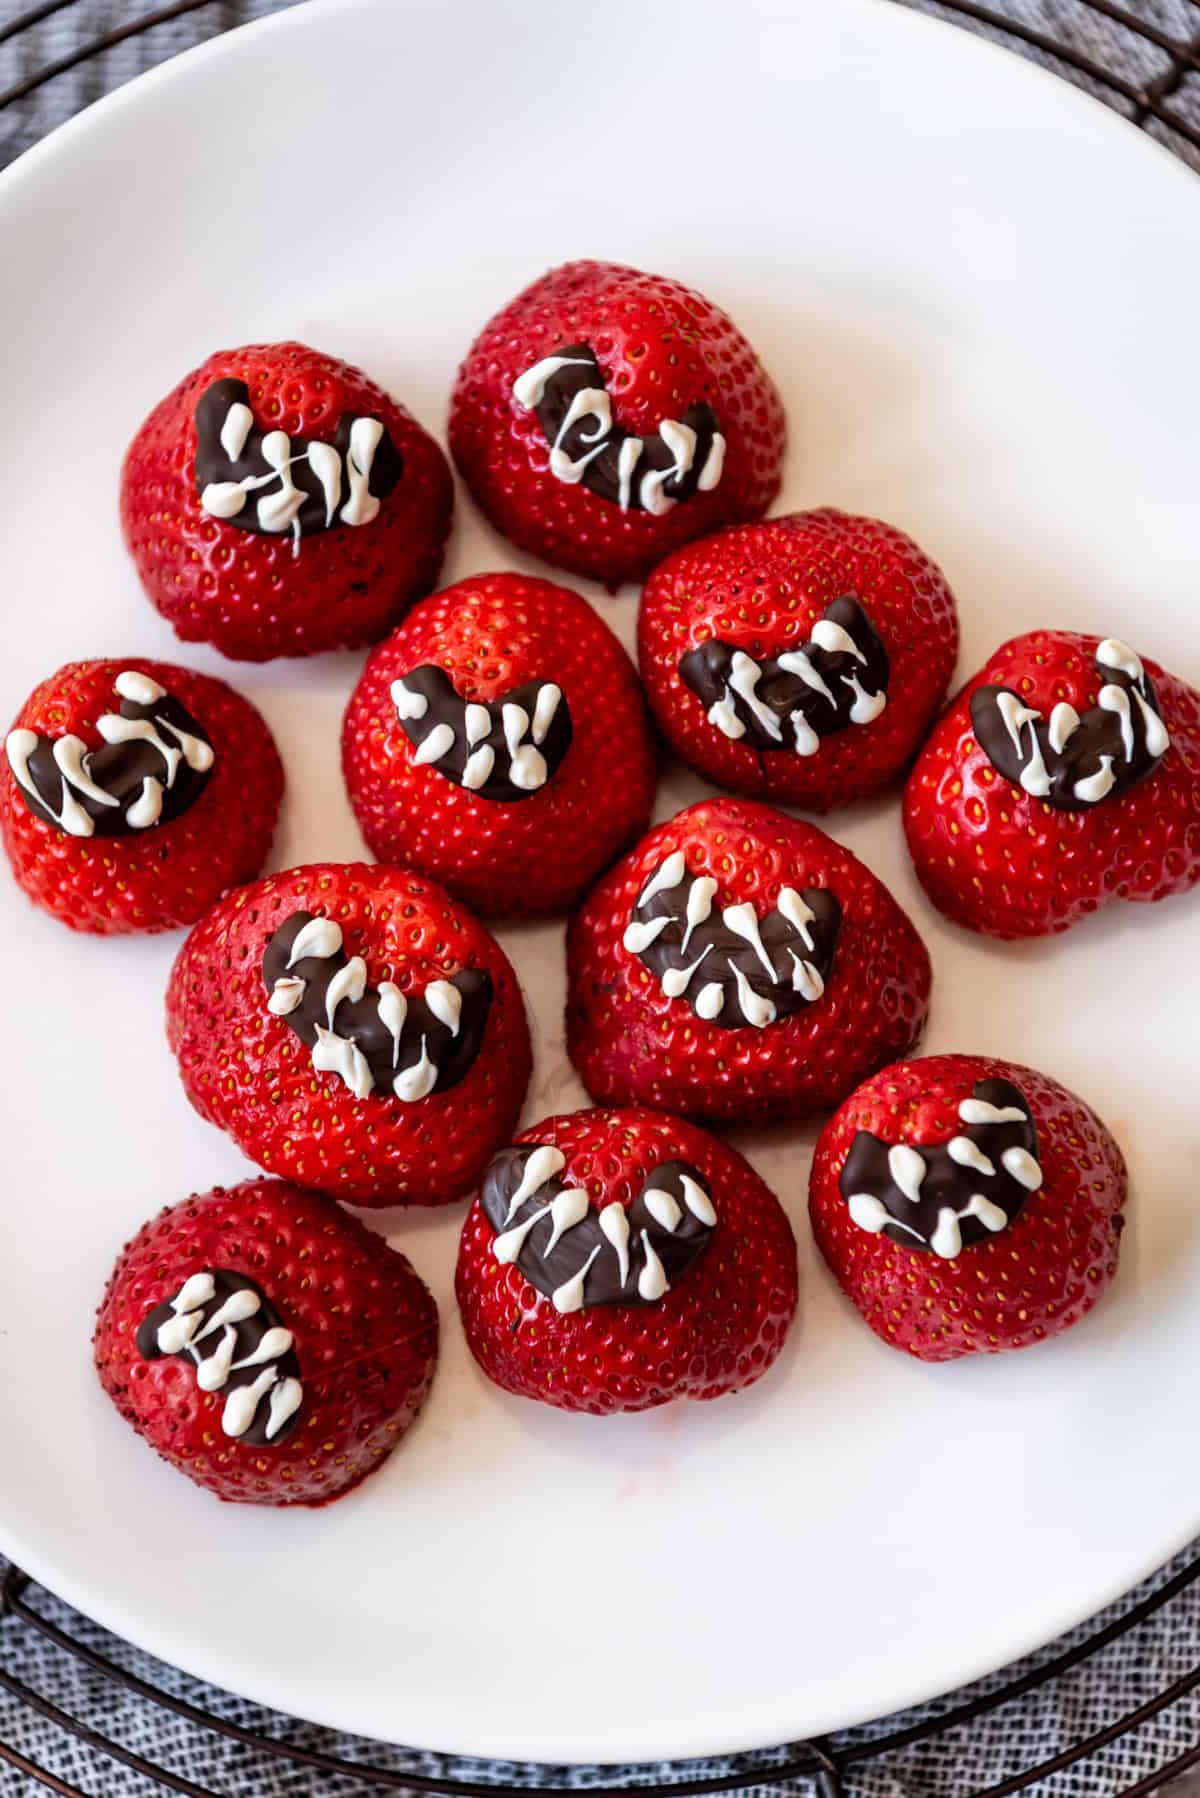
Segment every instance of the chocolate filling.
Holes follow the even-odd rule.
[[[701,1174],[687,1162],[673,1161],[656,1166],[628,1208],[616,1200],[595,1211],[586,1194],[561,1177],[562,1153],[539,1145],[505,1149],[492,1160],[482,1184],[481,1204],[496,1233],[496,1259],[516,1264],[523,1276],[563,1313],[603,1305],[635,1306],[657,1303],[684,1275],[706,1248],[717,1219]]]
[[[365,986],[365,962],[345,956],[339,926],[301,910],[292,914],[272,935],[264,952],[262,970],[270,1007],[312,1051],[317,1071],[336,1072],[359,1099],[374,1091],[412,1101],[455,1087],[467,1075],[482,1045],[492,997],[492,983],[487,971],[466,968],[448,980],[431,980],[421,994],[403,994],[390,982],[377,989]],[[308,935],[315,947],[294,953],[302,932],[317,924],[325,936]]]
[[[567,702],[554,682],[533,679],[493,702],[465,702],[459,697],[446,673],[434,664],[424,664],[392,683],[391,693],[401,727],[418,753],[415,759],[436,768],[444,777],[484,799],[510,803],[529,798],[553,778],[572,742],[572,724]]]
[[[893,1144],[863,1129],[854,1138],[839,1177],[839,1188],[857,1225],[909,1249],[949,1258],[1009,1228],[1042,1182],[1036,1129],[1024,1095],[1012,1082],[999,1078],[976,1081],[970,1098],[959,1103],[963,1131],[941,1146]]]
[[[796,648],[759,660],[721,639],[713,639],[688,652],[679,662],[680,677],[705,705],[711,723],[727,736],[759,751],[787,751],[809,756],[817,751],[820,738],[872,721],[884,707],[890,671],[888,654],[863,607],[854,597],[837,598],[827,607],[810,640]]]
[[[235,426],[249,408],[250,394],[246,382],[228,377],[211,384],[199,398],[195,416],[197,439],[195,482],[205,510],[240,529],[271,536],[289,528],[298,537],[357,522],[352,494],[364,481],[366,494],[374,502],[390,496],[402,478],[403,459],[380,420],[343,413],[331,445],[251,424],[245,432]],[[268,523],[290,484],[302,498],[283,523]],[[219,491],[240,485],[246,489],[239,508],[234,494]],[[372,428],[362,440],[361,426],[378,427],[379,437]],[[268,503],[260,515],[260,500]]]
[[[1106,798],[1116,798],[1152,773],[1170,745],[1154,689],[1138,657],[1125,645],[1108,639],[1096,650],[1095,667],[1103,682],[1097,705],[1080,715],[1065,701],[1055,705],[1047,718],[1012,689],[997,685],[982,685],[971,694],[970,711],[975,736],[993,766],[1010,782],[1035,798],[1063,811],[1085,811]]]

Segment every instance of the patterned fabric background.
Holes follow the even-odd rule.
[[[1037,1767],[1185,1679],[1200,1655],[1200,1590],[1197,1584],[1081,1670],[947,1737],[920,1744],[851,1772],[851,1798],[957,1798],[990,1792],[1019,1770]],[[148,15],[152,0],[50,0],[35,9],[46,16],[33,28],[6,37],[34,0],[0,0],[0,167],[63,120],[144,69],[239,23],[281,9],[297,0],[213,0],[201,6],[159,6],[156,14],[179,13],[24,94],[8,98],[39,72]],[[274,1762],[261,1751],[222,1741],[125,1692],[10,1619],[0,1625],[0,1670],[50,1699],[82,1723],[175,1775],[181,1791],[205,1788],[249,1798],[367,1798],[362,1782]],[[45,1594],[35,1600],[47,1617],[143,1679],[216,1715],[274,1740],[399,1772],[589,1788],[635,1776],[643,1783],[707,1774],[745,1774],[744,1793],[766,1796],[753,1777],[787,1752],[701,1765],[630,1769],[505,1766],[446,1758],[354,1740],[286,1719],[202,1685],[121,1644]],[[1095,8],[1079,0],[990,0],[998,18],[1016,19],[1121,76],[1130,89],[1167,101],[1178,116],[1200,127],[1200,4],[1195,0],[1125,0],[1126,10],[1170,42],[1192,45],[1189,71],[1169,83],[1170,53],[1129,30],[1113,0]],[[1141,1727],[1075,1770],[1048,1776],[1029,1789],[1039,1798],[1113,1798],[1200,1742],[1200,1693],[1185,1690]],[[156,1798],[163,1788],[80,1744],[0,1688],[0,1741],[91,1798]],[[1151,1592],[1200,1550],[1199,1544],[1121,1605],[1014,1671],[1033,1671]],[[1141,122],[1144,114],[1135,98],[1119,99],[1048,53],[1024,51]],[[0,1765],[0,1798],[34,1798],[41,1788],[29,1773]],[[1200,171],[1200,153],[1153,119],[1147,130]],[[945,1701],[857,1733],[863,1743],[900,1723],[917,1723],[949,1708]],[[962,25],[968,22],[937,0],[899,0]],[[1199,1775],[1171,1787],[1171,1798],[1200,1798]],[[1016,48],[1001,30],[970,24],[970,28]],[[993,1691],[1015,1670],[971,1689]]]

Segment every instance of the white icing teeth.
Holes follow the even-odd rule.
[[[457,1036],[460,1027],[462,1004],[461,993],[448,981],[435,981],[426,987],[424,995],[425,1001],[436,1018],[448,1028],[453,1036]]]
[[[750,903],[725,908],[722,915],[726,928],[747,942],[754,951],[770,979],[776,979],[774,966],[765,951],[762,943],[757,915]]]
[[[495,753],[489,745],[485,745],[471,753],[464,768],[462,784],[468,790],[476,791],[485,786],[493,773],[495,766]]]
[[[644,1301],[653,1302],[663,1297],[669,1288],[662,1263],[649,1240],[648,1233],[644,1230],[639,1234],[644,1258],[644,1265],[638,1279],[638,1294]]]
[[[683,1215],[679,1203],[670,1193],[649,1187],[643,1194],[644,1203],[654,1219],[669,1233],[675,1230]]]
[[[725,995],[722,986],[717,983],[708,983],[701,988],[697,996],[695,1007],[697,1015],[705,1021],[713,1021],[719,1016],[723,1008]]]
[[[437,1068],[428,1055],[427,1038],[422,1036],[420,1056],[416,1063],[397,1074],[393,1084],[393,1091],[398,1098],[407,1103],[415,1103],[429,1096],[435,1088],[437,1081]]]
[[[747,1023],[756,1028],[762,1028],[775,1021],[776,1009],[772,1001],[756,993],[743,972],[733,961],[728,964],[735,978],[738,1004]]]
[[[316,1043],[311,1052],[312,1067],[318,1072],[331,1072],[338,1076],[357,1100],[365,1099],[374,1088],[374,1079],[367,1061],[355,1042],[336,1034],[333,1030],[316,1025]]]
[[[1101,641],[1096,653],[1096,660],[1101,666],[1115,670],[1125,675],[1136,685],[1145,679],[1142,662],[1135,652],[1124,642],[1112,638]]]
[[[306,989],[306,981],[297,977],[282,977],[275,982],[268,999],[268,1009],[276,1016],[287,1016],[301,1003]]]
[[[591,1252],[580,1270],[567,1281],[555,1289],[550,1296],[556,1310],[564,1315],[576,1312],[583,1307],[586,1276],[602,1250],[598,1244]]]
[[[429,700],[424,694],[411,690],[407,685],[404,679],[400,678],[392,682],[390,689],[390,695],[400,721],[420,720],[425,717],[429,709]]]
[[[300,961],[308,958],[321,959],[333,958],[343,947],[343,935],[340,927],[335,921],[322,917],[314,917],[303,926],[293,942],[287,965],[292,968]]]
[[[994,1163],[982,1153],[971,1139],[964,1136],[956,1136],[947,1143],[947,1154],[958,1164],[986,1176],[992,1176],[995,1172]]]
[[[1001,1162],[1006,1171],[1025,1188],[1031,1191],[1039,1189],[1042,1183],[1042,1171],[1037,1161],[1025,1150],[1018,1146],[1006,1149],[1001,1156]]]
[[[998,1106],[975,1097],[968,1097],[961,1101],[958,1108],[958,1114],[961,1121],[969,1125],[996,1125],[1025,1122],[1028,1114],[1017,1106]]]
[[[630,1268],[629,1248],[630,1234],[628,1215],[624,1206],[617,1202],[613,1202],[603,1207],[598,1216],[599,1229],[617,1256],[619,1282],[622,1288],[628,1284]]]
[[[626,928],[623,938],[623,946],[630,953],[639,955],[659,937],[672,921],[669,916],[665,915],[648,921],[632,921]]]
[[[378,988],[377,1009],[381,1021],[393,1040],[392,1065],[394,1069],[398,1062],[401,1037],[407,1015],[407,1002],[403,994],[393,982],[382,982]]]
[[[686,1207],[698,1221],[709,1228],[714,1227],[717,1221],[716,1212],[706,1191],[693,1177],[686,1173],[681,1173],[680,1177]]]
[[[335,1030],[335,1017],[338,1006],[345,1000],[355,1004],[362,999],[366,989],[367,971],[365,961],[357,956],[350,959],[331,979],[326,990],[326,1012],[329,1031]]]
[[[547,765],[541,753],[532,745],[523,741],[532,721],[522,706],[505,702],[502,712],[503,731],[510,761],[510,778],[515,786],[525,791],[533,791],[542,786],[547,778]]]
[[[509,1224],[520,1207],[535,1191],[559,1174],[565,1165],[565,1156],[557,1149],[549,1145],[536,1147],[527,1160],[521,1180],[511,1197],[505,1222]]]
[[[1061,753],[1081,722],[1078,712],[1067,702],[1059,702],[1054,707],[1050,715],[1048,728],[1050,745],[1056,753]]]
[[[718,884],[712,877],[700,877],[693,882],[688,895],[685,917],[686,926],[681,947],[686,952],[693,932],[697,926],[707,921],[711,914],[713,898]]]
[[[669,968],[664,971],[660,984],[665,995],[671,998],[681,997],[687,990],[694,975],[709,952],[707,946],[694,961],[683,968]],[[641,927],[632,924],[625,933],[624,946],[632,952],[638,953],[637,945],[641,940],[632,934]]]
[[[455,744],[455,732],[449,723],[437,723],[413,754],[414,764],[419,766],[433,763],[441,759],[453,749]]]
[[[647,903],[661,891],[675,888],[683,881],[686,869],[685,858],[682,851],[676,851],[668,855],[655,873],[644,887],[637,902],[639,909],[644,908]]]
[[[890,1149],[888,1157],[889,1170],[893,1180],[903,1196],[913,1203],[918,1203],[921,1196],[921,1187],[926,1174],[926,1164],[920,1153],[906,1145],[896,1145]]]

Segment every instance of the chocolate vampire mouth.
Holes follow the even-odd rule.
[[[1048,719],[1008,687],[983,685],[971,693],[970,710],[976,737],[991,763],[1004,777],[1030,795],[1064,811],[1084,811],[1107,798],[1115,798],[1151,774],[1169,747],[1169,736],[1161,718],[1153,686],[1135,652],[1119,640],[1107,639],[1096,648],[1095,667],[1104,680],[1096,705],[1081,716],[1065,700],[1053,706]]]
[[[145,1360],[173,1355],[193,1365],[198,1389],[225,1394],[220,1426],[225,1435],[258,1446],[278,1444],[292,1434],[303,1399],[299,1365],[293,1349],[293,1339],[256,1283],[245,1276],[223,1269],[207,1269],[190,1276],[172,1297],[149,1312],[137,1330],[136,1347]]]
[[[680,676],[706,707],[709,722],[728,737],[760,751],[792,751],[804,757],[817,753],[823,737],[874,721],[886,707],[890,664],[886,650],[862,605],[850,595],[834,600],[814,626],[811,638],[801,646],[761,660],[717,638],[690,650],[679,662]]]
[[[687,1162],[671,1161],[655,1167],[628,1208],[617,1200],[593,1211],[586,1192],[561,1179],[566,1157],[551,1145],[535,1145],[504,1150],[492,1160],[484,1179],[480,1202],[496,1234],[492,1252],[501,1264],[516,1264],[525,1279],[565,1314],[600,1305],[655,1305],[681,1279],[706,1248],[718,1218],[701,1174]]]
[[[891,1144],[867,1131],[856,1133],[839,1177],[839,1187],[854,1223],[867,1232],[882,1233],[901,1246],[949,1259],[1008,1228],[1043,1181],[1035,1126],[1020,1088],[1003,1078],[978,1081],[957,1110],[964,1131],[940,1146]]]
[[[659,866],[637,899],[622,944],[651,970],[668,998],[684,997],[696,1016],[725,1028],[764,1027],[821,999],[831,972],[842,914],[837,896],[826,890],[783,888],[774,910],[760,920],[750,902],[726,907],[714,916],[715,879],[688,874],[683,851],[674,851]]]
[[[260,535],[292,532],[294,552],[298,553],[300,537],[344,525],[355,527],[371,523],[401,478],[404,462],[380,419],[343,413],[333,443],[290,437],[281,430],[264,431],[254,423],[247,383],[225,378],[208,386],[197,404],[195,478],[203,509],[213,517]]]
[[[642,438],[627,431],[613,420],[611,399],[595,354],[586,343],[563,346],[525,371],[513,384],[513,396],[521,409],[533,411],[551,448],[550,473],[568,486],[582,483],[590,492],[626,511],[641,510],[660,516],[698,492],[714,490],[721,480],[726,445],[711,406],[703,402],[689,407],[679,419],[663,419],[654,435]]]
[[[541,790],[557,771],[572,742],[572,723],[565,697],[554,682],[533,679],[490,704],[463,702],[443,669],[426,663],[393,682],[390,693],[402,728],[415,750],[413,763],[431,765],[452,782],[485,799],[507,803],[522,800]]]
[[[155,681],[133,669],[119,673],[113,686],[121,702],[119,712],[100,715],[95,724],[104,746],[92,751],[73,733],[53,739],[22,728],[12,730],[5,741],[8,760],[29,810],[74,837],[117,837],[171,822],[189,808],[205,789],[214,760],[214,751],[201,725]]]
[[[450,979],[431,980],[420,995],[402,993],[392,981],[368,989],[363,958],[346,958],[341,927],[334,921],[297,910],[272,934],[263,956],[263,977],[271,1013],[283,1019],[310,1049],[314,1071],[335,1073],[356,1099],[391,1093],[408,1104],[453,1087],[467,1075],[481,1047],[492,997],[492,983],[486,971],[465,969]]]

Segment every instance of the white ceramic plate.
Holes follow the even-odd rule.
[[[339,774],[336,733],[358,657],[244,668],[177,644],[140,592],[119,542],[114,491],[124,442],[157,397],[214,346],[294,334],[362,363],[440,430],[457,358],[490,311],[549,263],[591,253],[677,274],[729,306],[783,385],[795,437],[785,503],[840,502],[907,526],[945,566],[961,598],[965,672],[1008,632],[1045,623],[1117,634],[1200,680],[1197,477],[1200,466],[1200,188],[1163,152],[1066,86],[952,30],[881,4],[703,0],[670,5],[326,0],[210,45],[91,110],[0,181],[0,252],[8,288],[0,344],[4,708],[67,658],[144,652],[224,673],[263,707],[279,736],[291,784],[274,865],[361,853]],[[4,999],[0,1219],[0,1544],[36,1575],[103,1622],[196,1673],[310,1719],[443,1749],[559,1760],[695,1755],[819,1732],[949,1689],[1050,1637],[1128,1587],[1200,1529],[1198,1123],[1194,1080],[1198,902],[1103,917],[1059,941],[1006,949],[951,931],[918,895],[892,801],[831,823],[913,911],[938,971],[929,1048],[988,1050],[1043,1066],[1092,1100],[1127,1148],[1136,1192],[1119,1282],[1091,1321],[1050,1347],[983,1363],[924,1368],[880,1346],[836,1294],[809,1241],[804,1206],[811,1131],[785,1130],[741,1142],[791,1210],[803,1259],[802,1319],[779,1366],[746,1397],[603,1423],[513,1400],[487,1386],[464,1351],[450,1285],[460,1214],[382,1220],[438,1293],[445,1355],[427,1415],[381,1474],[326,1513],[223,1509],[156,1460],[101,1398],[88,1353],[92,1310],[120,1243],[160,1205],[248,1171],[229,1141],[191,1114],[161,1035],[161,995],[177,941],[78,941],[0,882]],[[530,998],[539,1055],[528,1120],[583,1098],[563,1055],[561,931],[549,926],[504,931]],[[446,578],[520,561],[481,525],[464,496]],[[593,592],[598,608],[630,641],[636,600]],[[702,791],[677,772],[660,795],[663,816]]]

